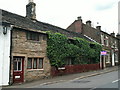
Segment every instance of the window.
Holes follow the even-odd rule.
[[[108,37],[106,35],[106,46],[110,45],[109,44]]]
[[[27,69],[42,69],[43,67],[43,58],[28,58],[27,65]]]
[[[94,48],[95,46],[95,44],[90,44],[90,48]]]
[[[35,32],[29,32],[31,31],[27,32],[27,36],[26,34],[27,38],[27,40],[30,40],[39,41],[39,34]]]
[[[14,58],[14,71],[21,71],[22,69],[22,58]]]
[[[102,33],[101,38],[101,44],[104,45],[104,35]]]
[[[68,65],[72,65],[72,59],[71,58],[67,58],[65,64]]]
[[[27,67],[28,69],[32,69],[32,58],[28,58],[28,62]]]
[[[115,48],[117,48],[117,41],[115,39]]]
[[[33,62],[34,60],[33,65],[33,69],[37,69],[37,58],[34,58]]]
[[[43,68],[43,58],[39,58],[39,64],[38,68],[40,69]]]
[[[105,57],[106,63],[110,63],[110,52],[107,52],[107,55]]]
[[[118,53],[115,53],[115,62],[118,63]]]

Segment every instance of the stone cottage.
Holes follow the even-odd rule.
[[[1,76],[3,80],[0,80],[0,85],[6,85],[14,83],[26,82],[28,81],[37,80],[43,78],[49,77],[50,75],[51,66],[48,58],[46,54],[47,40],[47,36],[46,31],[58,32],[64,34],[68,37],[70,38],[75,37],[79,37],[84,38],[91,41],[90,39],[80,34],[66,30],[56,26],[54,26],[50,24],[41,22],[37,20],[36,19],[36,14],[35,10],[36,4],[31,0],[29,0],[28,6],[27,4],[26,7],[26,17],[21,16],[7,11],[3,10],[0,9],[2,17],[1,22],[3,23],[5,23],[0,25],[0,42],[2,43],[0,47],[1,51],[2,50],[4,51],[0,52],[0,59],[2,63],[0,63],[0,69],[4,71],[0,71],[0,78]]]

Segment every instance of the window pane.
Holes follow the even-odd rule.
[[[21,71],[21,62],[18,62],[18,71]]]
[[[34,40],[39,41],[39,34],[35,33],[34,34]]]
[[[14,70],[17,70],[17,62],[14,62]]]
[[[37,36],[36,40],[39,41],[39,34],[35,35]]]
[[[27,39],[30,40],[30,34],[31,33],[27,32]]]
[[[34,58],[33,68],[36,69],[37,69],[37,58]]]
[[[43,68],[43,58],[39,58],[39,64],[38,68],[41,69]]]
[[[32,69],[32,58],[28,58],[27,67],[28,69]]]
[[[46,40],[46,36],[44,34],[43,39],[44,40]]]

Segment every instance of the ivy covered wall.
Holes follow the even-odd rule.
[[[51,66],[53,66],[60,67],[65,65],[66,64],[66,60],[67,58],[71,58],[72,62],[72,64],[88,64],[99,63],[100,51],[102,50],[102,46],[100,44],[92,42],[90,42],[84,39],[76,37],[72,39],[68,39],[68,37],[62,34],[58,33],[52,33],[48,32],[48,38],[47,42],[48,46],[47,47],[47,55],[50,60]]]

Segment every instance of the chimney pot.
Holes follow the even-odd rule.
[[[96,26],[96,29],[101,30],[101,26]]]
[[[116,36],[119,40],[120,38],[120,34],[117,34]]]
[[[80,16],[76,18],[78,19],[78,20],[82,22],[82,17]]]
[[[29,4],[31,2],[33,2],[33,0],[29,0]]]
[[[115,38],[115,33],[114,32],[110,34],[112,35],[110,36],[114,36]]]
[[[81,20],[82,17],[80,16],[76,18],[78,18],[78,20]]]
[[[87,22],[86,20],[86,25],[91,26],[91,21],[89,19]]]

